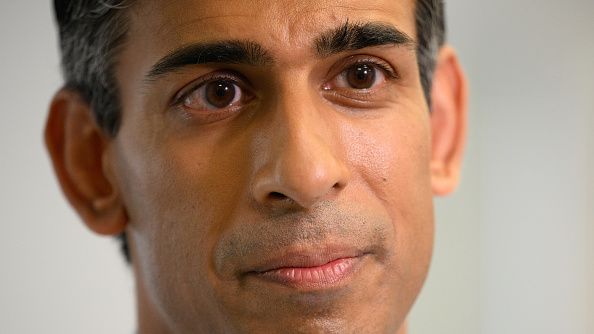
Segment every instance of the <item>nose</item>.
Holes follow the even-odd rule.
[[[253,185],[253,195],[256,201],[264,206],[284,207],[288,205],[292,207],[311,208],[318,202],[336,197],[347,185],[349,178],[349,170],[345,161],[339,133],[339,126],[332,118],[335,112],[330,110],[322,110],[325,106],[316,106],[311,98],[293,96],[293,98],[279,99],[278,106],[274,108],[266,127],[266,135],[258,144],[258,150],[264,158],[256,172]]]

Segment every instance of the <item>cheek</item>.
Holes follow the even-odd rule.
[[[422,108],[399,107],[402,112],[396,112],[388,117],[382,122],[369,123],[370,127],[359,127],[356,131],[351,128],[344,138],[354,138],[349,143],[349,159],[363,183],[356,185],[372,195],[368,197],[379,201],[393,222],[394,258],[393,272],[402,285],[409,287],[397,293],[407,293],[411,301],[421,287],[427,273],[432,251],[433,239],[433,208],[429,166],[431,154],[429,120],[428,115]]]
[[[122,194],[130,219],[127,231],[133,248],[134,264],[143,274],[137,276],[146,280],[145,285],[150,297],[157,301],[153,305],[166,305],[169,315],[174,318],[197,312],[196,308],[200,307],[195,300],[213,300],[209,274],[210,262],[213,245],[228,219],[226,215],[234,211],[233,206],[242,190],[242,171],[236,167],[242,165],[234,151],[238,149],[235,143],[222,144],[216,137],[206,138],[177,136],[170,133],[147,136],[137,132],[128,134],[122,130],[118,139],[117,154],[119,182],[123,185]],[[154,141],[150,138],[170,138],[163,141]],[[187,323],[188,319],[173,319],[181,323]],[[202,309],[199,313],[209,312]]]
[[[408,211],[420,211],[416,204],[426,203],[427,199],[431,200],[430,171],[430,159],[431,155],[429,117],[423,110],[419,110],[409,106],[403,106],[394,109],[400,109],[386,116],[382,121],[374,120],[343,128],[342,139],[347,149],[347,158],[349,163],[368,189],[376,197],[388,204],[395,204],[394,209],[402,211],[402,215],[413,217],[417,215],[409,215]]]

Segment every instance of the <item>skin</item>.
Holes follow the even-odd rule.
[[[431,114],[422,91],[414,48],[390,45],[349,51],[324,57],[318,56],[312,46],[319,34],[347,22],[383,22],[415,37],[414,2],[345,0],[324,4],[317,1],[140,1],[130,8],[130,32],[119,57],[116,72],[122,104],[122,127],[113,139],[96,126],[89,106],[76,92],[61,89],[51,103],[45,138],[58,178],[68,199],[91,230],[104,235],[128,234],[137,289],[139,332],[145,333],[406,333],[405,319],[426,278],[432,250],[434,224],[432,196],[451,193],[458,181],[466,121],[466,83],[452,48],[441,48],[433,85]],[[247,272],[275,254],[309,252],[322,257],[338,245],[366,251],[349,276],[330,288],[303,286],[293,287],[261,279]],[[263,66],[206,64],[192,66],[146,81],[147,71],[170,51],[190,43],[231,39],[258,42],[276,61]],[[210,110],[169,105],[175,95],[220,69],[241,74],[246,94],[233,108]],[[356,58],[380,60],[398,72],[398,79],[383,77],[365,92],[344,85],[344,74],[352,64],[346,62]],[[203,106],[198,93],[190,106]]]

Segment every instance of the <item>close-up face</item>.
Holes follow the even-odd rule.
[[[448,173],[457,175],[459,129],[451,125],[451,115],[438,112],[450,108],[447,97],[434,96],[438,118],[432,115],[421,83],[416,48],[415,1],[378,0],[304,1],[134,1],[126,11],[128,30],[114,67],[121,107],[121,122],[116,136],[106,139],[100,159],[110,196],[108,203],[120,203],[125,221],[120,232],[126,231],[137,285],[140,333],[398,333],[424,282],[431,257],[434,230],[432,195],[449,193]]]
[[[122,126],[113,146],[114,173],[130,218],[128,230],[135,269],[141,278],[142,301],[175,332],[288,332],[396,332],[423,282],[431,253],[432,217],[429,171],[430,146],[428,112],[418,76],[414,45],[389,43],[360,49],[348,46],[342,50],[315,48],[325,35],[329,37],[353,26],[379,25],[414,36],[413,1],[336,1],[330,5],[314,1],[207,1],[143,2],[132,8],[129,34],[116,71],[121,88]],[[153,67],[177,49],[221,43],[234,63],[219,63],[191,64],[201,57],[200,49],[185,58],[187,65],[150,75]],[[248,61],[235,61],[244,52]]]

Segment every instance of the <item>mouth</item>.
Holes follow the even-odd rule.
[[[329,250],[325,249],[320,251],[288,252],[280,256],[266,260],[245,273],[246,276],[267,282],[301,290],[316,290],[335,287],[340,285],[353,275],[361,265],[368,253],[350,249],[341,249]]]

